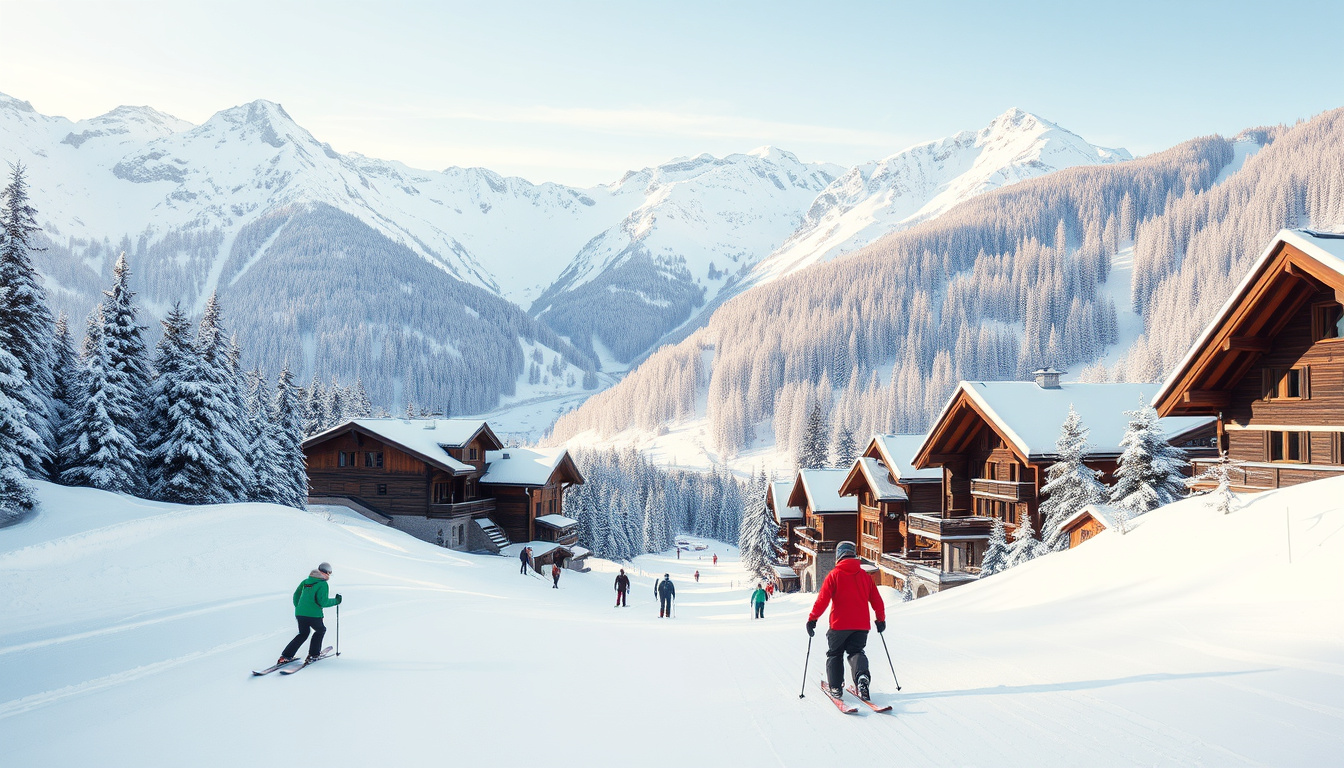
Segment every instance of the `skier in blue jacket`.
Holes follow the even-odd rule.
[[[665,617],[671,617],[672,613],[672,602],[675,597],[675,588],[670,579],[670,574],[665,573],[663,578],[655,585],[655,594],[658,598],[660,602],[660,618]]]

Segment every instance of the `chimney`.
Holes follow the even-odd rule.
[[[1057,370],[1052,367],[1035,370],[1032,372],[1037,386],[1043,389],[1060,389],[1060,376],[1066,372]]]

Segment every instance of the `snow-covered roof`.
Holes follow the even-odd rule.
[[[1082,508],[1061,522],[1060,528],[1065,529],[1084,517],[1089,516],[1101,523],[1106,529],[1116,529],[1116,515],[1120,512],[1113,507],[1102,504],[1090,504]]]
[[[885,464],[898,480],[903,482],[922,481],[942,481],[942,470],[939,466],[920,470],[912,464],[913,459],[926,438],[924,434],[883,434],[874,437]]]
[[[496,484],[530,486],[545,486],[557,468],[567,455],[565,448],[508,448],[486,453],[487,470],[479,481],[484,484]]]
[[[802,510],[788,505],[788,499],[793,485],[792,481],[775,481],[770,484],[770,490],[772,502],[777,520],[781,522],[788,520],[801,520],[803,516]]]
[[[575,549],[555,542],[541,541],[512,543],[501,550],[501,554],[517,558],[524,547],[531,547],[533,560],[558,549],[573,553]]]
[[[557,514],[548,514],[535,518],[536,522],[557,529],[566,529],[578,525],[579,521]]]
[[[839,496],[839,490],[848,472],[844,469],[802,469],[797,476],[812,512],[819,514],[830,513],[857,512],[857,497]]]
[[[570,547],[572,554],[572,559],[578,559],[585,558],[591,555],[592,553],[589,549],[578,546]]]
[[[1005,436],[1023,455],[1031,457],[1054,456],[1056,440],[1072,406],[1090,432],[1088,440],[1093,447],[1090,455],[1119,455],[1123,450],[1120,445],[1129,420],[1125,413],[1148,404],[1157,388],[1155,383],[1061,383],[1058,388],[1043,388],[1033,382],[1013,381],[976,382],[962,381],[935,423],[943,422],[959,393],[964,393],[995,423]],[[1189,432],[1214,420],[1211,416],[1184,416],[1161,418],[1165,434],[1172,437]]]
[[[1344,274],[1344,234],[1285,229],[1279,231],[1248,270],[1246,274],[1177,365],[1173,368],[1152,399],[1154,405],[1168,396],[1194,359],[1206,346],[1228,317],[1244,299],[1246,292],[1259,278],[1264,264],[1272,258],[1281,242],[1290,244],[1322,266],[1339,274]]]
[[[446,448],[460,448],[483,430],[489,431],[488,425],[484,421],[473,419],[424,419],[362,418],[348,421],[311,437],[304,441],[305,446],[318,442],[334,434],[350,429],[352,424],[362,430],[423,459],[455,473],[475,472],[475,467],[458,460],[448,454]]]
[[[886,465],[876,459],[869,457],[860,457],[857,462],[874,493],[876,500],[885,502],[898,501],[908,501],[908,495],[900,486],[891,481]],[[941,476],[941,468],[938,472]]]
[[[782,578],[798,578],[797,573],[790,567],[782,565],[772,565],[775,574]]]

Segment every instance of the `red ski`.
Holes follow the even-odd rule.
[[[887,712],[892,709],[892,705],[878,705],[870,701],[860,697],[856,689],[853,685],[848,685],[845,690],[857,698],[871,708],[875,712]]]
[[[820,685],[826,698],[832,702],[843,714],[854,714],[858,712],[858,708],[848,704],[838,698],[833,697],[830,693],[829,687],[826,681],[820,681]]]

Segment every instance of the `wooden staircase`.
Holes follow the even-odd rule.
[[[475,518],[475,521],[481,528],[494,545],[500,550],[506,547],[511,543],[505,531],[488,518]]]

